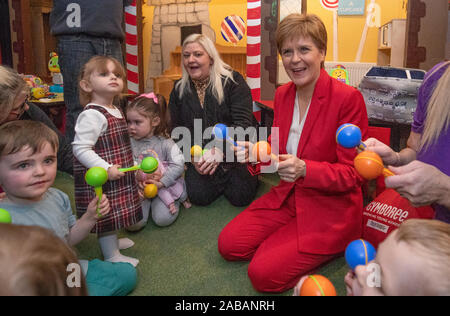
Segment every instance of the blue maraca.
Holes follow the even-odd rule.
[[[358,265],[366,265],[375,258],[376,254],[375,248],[368,242],[362,239],[358,239],[351,242],[347,247],[345,251],[345,258],[347,263],[353,271]]]
[[[358,147],[364,150],[366,146],[362,141],[362,136],[360,128],[353,124],[347,123],[340,126],[337,130],[336,135],[336,139],[337,143],[346,148],[353,148]]]
[[[227,126],[225,124],[219,123],[215,125],[213,129],[213,134],[215,138],[220,139],[231,142],[235,147],[238,147],[238,145],[232,138],[228,136],[227,130]]]

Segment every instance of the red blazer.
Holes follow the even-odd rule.
[[[335,135],[338,127],[345,123],[353,123],[361,128],[363,139],[367,139],[368,118],[363,97],[359,91],[332,78],[322,69],[315,88],[296,156],[306,162],[306,177],[298,179],[295,183],[281,182],[251,205],[250,209],[278,209],[287,198],[291,190],[295,190],[296,211],[297,217],[298,251],[316,254],[332,254],[344,251],[349,242],[361,237],[363,201],[361,187],[363,180],[354,169],[353,160],[357,153],[355,149],[346,149],[337,144]],[[279,127],[279,154],[286,154],[286,146],[293,115],[297,87],[291,82],[277,89],[274,102],[274,118],[273,127]],[[275,134],[271,134],[271,146],[276,148]]]

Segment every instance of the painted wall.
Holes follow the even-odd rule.
[[[339,61],[348,62],[354,61],[357,53],[366,18],[365,16],[338,16],[338,43]],[[247,16],[247,1],[243,0],[211,0],[209,9],[210,13],[211,27],[216,30],[216,35],[217,43],[221,45],[233,45],[225,41],[220,33],[221,23],[226,16],[234,14],[241,16],[246,22]],[[381,9],[381,26],[393,19],[406,19],[406,6],[407,0],[375,0]],[[328,44],[327,61],[332,61],[333,57],[333,13],[323,8],[320,4],[321,0],[307,0],[307,9],[308,13],[314,13],[321,17],[327,28],[329,41]],[[144,78],[147,77],[148,66],[152,29],[153,11],[153,7],[143,5],[144,27],[143,33],[144,57]],[[361,62],[376,62],[377,58],[378,32],[378,28],[369,28],[368,31],[365,47],[362,55]],[[236,46],[246,46],[246,36]],[[366,0],[366,6],[371,0]]]
[[[366,15],[362,16],[338,16],[338,61],[347,62],[354,62],[356,56],[366,20]],[[307,9],[308,13],[313,13],[319,16],[325,24],[328,34],[328,42],[327,61],[333,61],[333,15],[332,11],[327,10],[320,4],[321,0],[308,0],[307,5]],[[406,19],[406,0],[376,0],[376,4],[380,5],[381,13],[380,20],[381,26],[393,19]],[[361,59],[361,62],[377,62],[378,28],[373,27],[368,29],[367,37]],[[371,0],[365,0],[367,6]]]

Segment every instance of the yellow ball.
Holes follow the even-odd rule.
[[[190,152],[192,157],[201,157],[203,155],[203,151],[202,149],[199,145],[196,145],[192,146],[192,147]]]
[[[149,198],[154,198],[157,194],[158,190],[156,185],[154,184],[149,184],[145,186],[144,191],[144,197],[148,199]]]

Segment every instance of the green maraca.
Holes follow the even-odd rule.
[[[85,180],[88,185],[93,186],[96,194],[98,198],[97,209],[97,213],[100,218],[102,216],[101,215],[99,211],[99,204],[102,198],[102,185],[106,183],[108,179],[108,175],[106,170],[104,168],[100,167],[93,167],[89,169],[88,170],[85,175]]]
[[[121,172],[126,172],[130,171],[141,170],[145,173],[149,174],[152,173],[157,170],[158,166],[158,160],[153,157],[147,157],[142,160],[141,164],[133,166],[134,167],[124,168],[117,169]]]
[[[4,209],[0,208],[0,223],[11,224],[12,222],[11,216],[10,216],[9,212]]]

